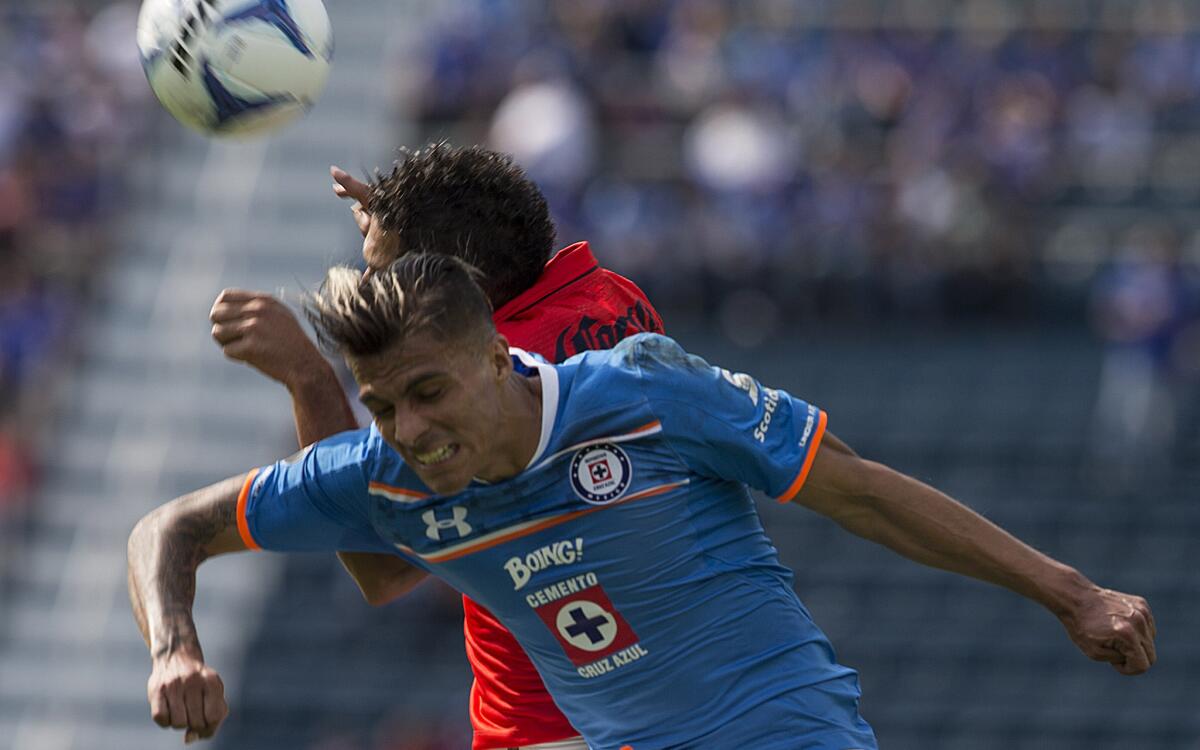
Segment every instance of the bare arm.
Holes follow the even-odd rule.
[[[234,477],[177,499],[149,513],[135,527],[128,541],[128,583],[134,617],[152,655],[152,672],[147,689],[153,720],[160,725],[187,730],[185,741],[213,736],[228,712],[219,675],[206,666],[192,615],[197,567],[211,556],[246,549],[237,531],[236,513],[237,497],[245,477]]]
[[[296,318],[283,302],[267,293],[226,288],[217,298],[210,313],[213,336],[227,357],[250,365],[271,379],[284,385],[291,395],[298,440],[301,447],[341,432],[358,428],[344,392],[332,367],[305,333]]]
[[[1032,548],[989,521],[935,489],[878,463],[862,459],[835,437],[826,434],[807,481],[795,501],[830,518],[849,531],[883,545],[915,561],[1003,586],[1043,605],[1060,619],[1073,641],[1090,658],[1111,662],[1122,674],[1137,674],[1145,671],[1155,662],[1155,622],[1143,598],[1100,588],[1076,570]]]
[[[344,392],[333,369],[301,327],[298,321],[285,304],[270,294],[228,288],[218,296],[210,313],[213,335],[227,357],[250,365],[271,379],[284,385],[291,396],[298,443],[303,447],[341,432],[358,428]],[[377,606],[393,601],[425,578],[424,572],[395,555],[339,552],[338,557],[370,604]]]

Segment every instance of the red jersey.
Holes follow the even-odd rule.
[[[662,321],[641,290],[628,279],[600,267],[584,241],[560,250],[548,263],[535,285],[493,313],[498,331],[507,337],[512,345],[559,362],[581,351],[610,348],[629,334],[663,331]],[[474,732],[473,750],[491,750],[563,740],[579,734],[557,708],[529,658],[506,628],[486,609],[464,596],[464,627],[467,655],[476,679],[471,690],[470,717]]]

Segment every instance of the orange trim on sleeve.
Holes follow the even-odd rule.
[[[249,472],[238,496],[236,513],[237,529],[242,540],[248,550],[261,550],[261,546],[257,544],[250,532],[246,515],[247,506],[250,490],[259,470],[255,468]]]
[[[777,499],[781,503],[790,502],[800,490],[804,484],[811,469],[825,432],[827,421],[827,416],[825,412],[821,411],[811,439],[809,450],[802,466],[798,474],[786,491]]]

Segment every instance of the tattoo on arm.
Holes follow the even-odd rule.
[[[161,657],[180,649],[194,650],[199,656],[200,647],[192,617],[197,567],[211,555],[244,548],[237,533],[236,500],[243,478],[235,477],[178,499],[149,514],[135,528],[129,542],[129,574],[130,594],[135,618],[154,657]]]

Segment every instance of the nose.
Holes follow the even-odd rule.
[[[415,447],[420,439],[428,428],[428,422],[413,410],[408,408],[398,408],[393,421],[392,432],[393,439],[397,444],[410,448]]]

